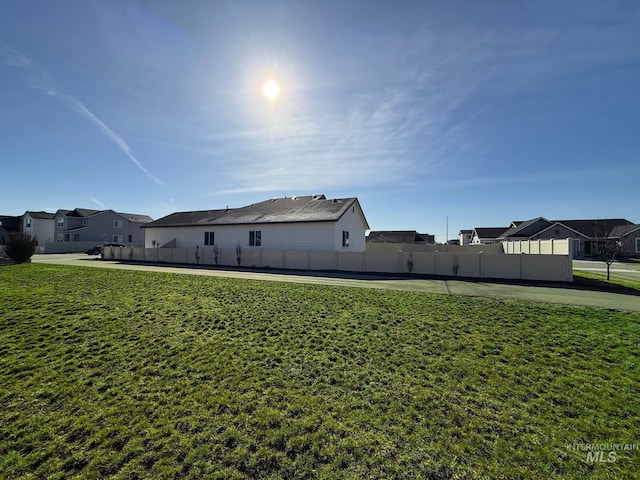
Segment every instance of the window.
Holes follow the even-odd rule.
[[[80,240],[80,234],[77,234],[77,233],[73,235],[73,241],[76,242]]]
[[[344,247],[348,247],[349,245],[349,232],[347,231],[342,231],[342,246]]]
[[[60,227],[64,227],[64,217],[59,217],[57,220],[57,226]]]
[[[122,220],[114,220],[114,228],[122,228],[123,224]]]
[[[261,246],[261,231],[250,231],[249,234],[249,245],[252,246]]]
[[[57,242],[63,242],[64,240],[64,235],[62,234],[57,234],[56,239]]]
[[[87,218],[83,218],[82,224],[85,225],[89,224],[88,223],[88,219]]]
[[[204,245],[214,245],[215,243],[215,237],[214,232],[204,232]]]
[[[68,234],[64,234],[64,240],[65,242],[69,242],[70,240],[70,235]]]
[[[30,228],[31,226],[31,218],[26,218],[25,221],[25,226],[26,228]]]
[[[132,243],[132,235],[128,235],[128,243]]]
[[[112,240],[112,242],[117,243],[122,243],[123,241],[123,236],[121,235],[113,235]]]
[[[639,237],[635,239],[636,253],[640,253],[640,237]]]

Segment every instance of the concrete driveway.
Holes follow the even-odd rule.
[[[487,281],[467,281],[456,279],[428,279],[392,276],[327,272],[273,271],[239,270],[205,267],[172,265],[125,263],[117,261],[101,260],[99,256],[89,256],[85,254],[51,254],[47,255],[34,255],[32,263],[57,264],[88,267],[203,275],[219,277],[343,286],[350,287],[387,289],[457,295],[487,297],[505,300],[522,300],[538,302],[590,306],[625,310],[640,311],[640,296],[575,289],[570,286],[537,286],[494,283]]]

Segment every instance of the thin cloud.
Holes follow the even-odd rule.
[[[0,51],[6,59],[6,64],[22,69],[26,76],[30,87],[45,94],[56,98],[73,111],[98,128],[104,136],[119,147],[122,152],[149,178],[162,187],[164,182],[147,170],[137,158],[133,154],[132,150],[122,137],[103,122],[78,99],[72,95],[68,94],[60,87],[44,72],[34,66],[32,61],[27,57],[4,42]]]
[[[92,202],[93,202],[99,206],[102,210],[106,210],[106,207],[100,200],[93,196],[90,197],[90,198]]]

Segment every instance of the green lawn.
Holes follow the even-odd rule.
[[[632,279],[621,278],[614,276],[610,276],[610,280],[606,280],[606,274],[596,273],[584,271],[574,270],[573,273],[575,283],[594,287],[601,291],[610,291],[614,292],[619,291],[626,291],[626,293],[633,293],[634,290],[640,294],[640,281]]]
[[[425,478],[632,478],[640,469],[640,451],[618,452],[615,463],[588,463],[585,452],[566,449],[568,443],[640,443],[640,313],[396,291],[251,281],[196,276],[32,264],[0,268],[0,478],[224,478]]]

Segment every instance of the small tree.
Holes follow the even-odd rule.
[[[240,243],[237,243],[235,249],[236,257],[238,265],[239,267],[241,264],[241,255],[242,251]]]
[[[35,252],[36,248],[36,240],[25,234],[15,234],[10,236],[5,246],[5,254],[12,260],[17,263],[23,263],[30,259]]]
[[[605,220],[596,224],[594,229],[595,237],[595,247],[599,257],[606,265],[606,278],[608,282],[610,279],[610,266],[618,257],[622,251],[622,244],[621,240],[610,236],[611,229],[607,226],[607,221]]]
[[[219,253],[219,247],[216,245],[213,246],[214,260],[216,265],[218,265]]]

